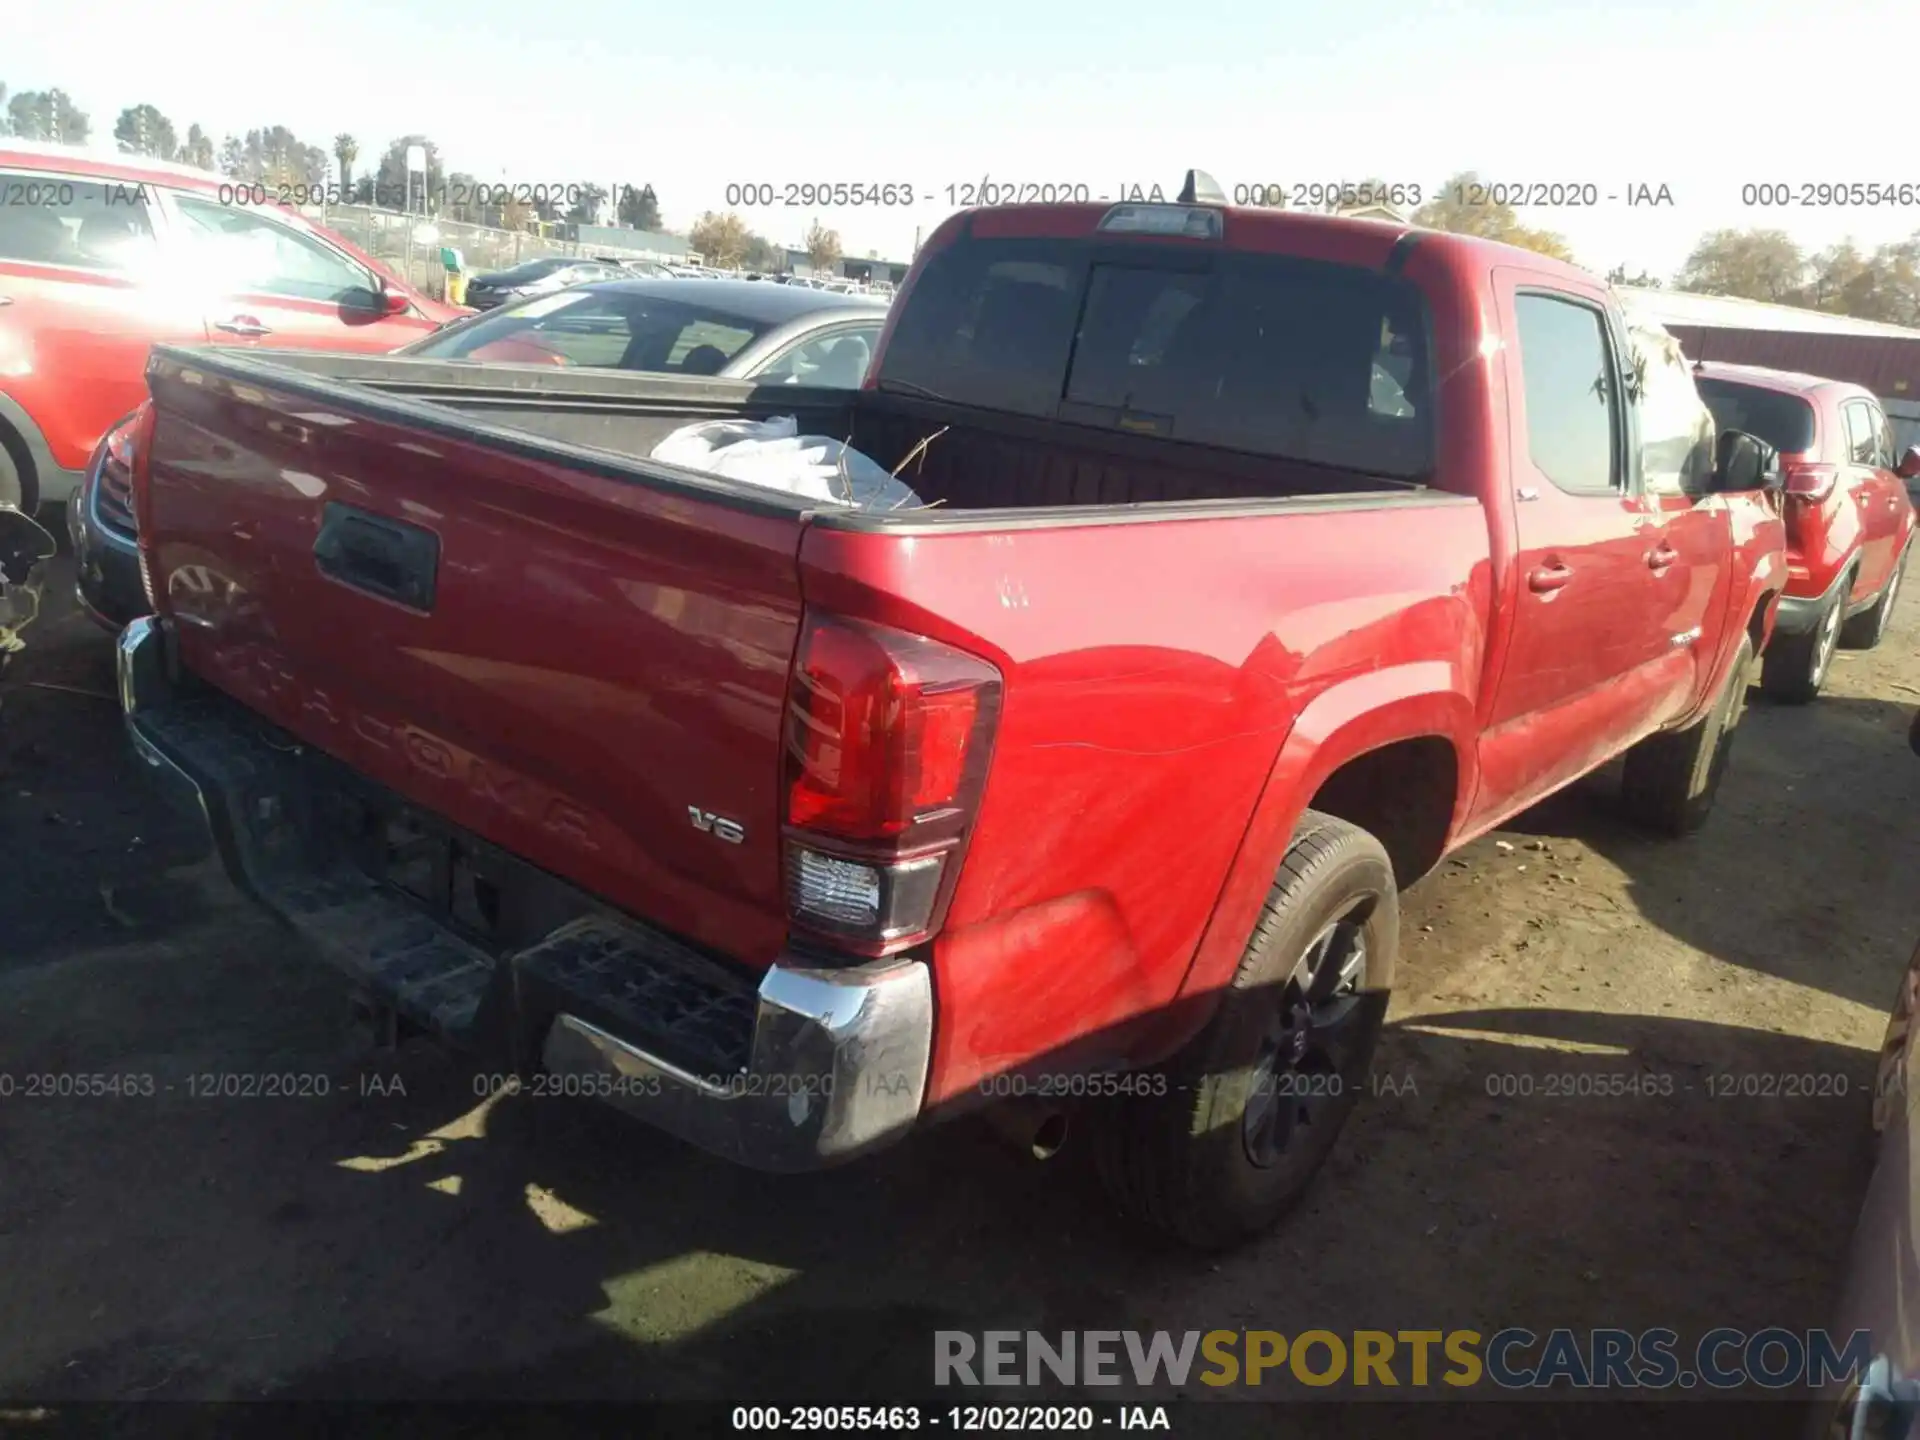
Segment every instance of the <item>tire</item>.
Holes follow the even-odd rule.
[[[1752,637],[1744,635],[1721,693],[1706,716],[1685,730],[1654,734],[1627,751],[1622,796],[1629,815],[1645,828],[1676,837],[1698,831],[1710,814],[1743,712],[1753,664]]]
[[[1885,637],[1898,599],[1905,567],[1911,551],[1910,543],[1902,552],[1881,592],[1871,607],[1848,620],[1842,630],[1840,640],[1850,649],[1870,650],[1877,647]]]
[[[1843,578],[1835,587],[1835,594],[1810,631],[1773,638],[1762,659],[1761,689],[1771,699],[1788,704],[1805,704],[1816,698],[1828,674],[1843,633],[1845,599],[1850,591],[1850,580]]]
[[[1367,1084],[1399,941],[1397,895],[1391,860],[1374,836],[1342,820],[1310,810],[1303,815],[1233,979],[1208,1025],[1164,1068],[1168,1083],[1160,1093],[1123,1096],[1093,1116],[1093,1157],[1109,1194],[1128,1217],[1180,1243],[1206,1250],[1229,1248],[1270,1230],[1304,1195]]]

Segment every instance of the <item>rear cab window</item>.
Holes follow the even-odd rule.
[[[1433,469],[1433,406],[1428,308],[1415,284],[1374,269],[1276,255],[1048,239],[960,240],[928,261],[901,315],[876,377],[878,389],[1107,430],[1338,467],[1399,480],[1424,479]]]

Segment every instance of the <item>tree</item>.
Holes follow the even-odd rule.
[[[741,264],[746,268],[761,272],[779,272],[786,268],[786,249],[755,233],[749,232],[745,249],[741,258]]]
[[[837,267],[843,255],[840,237],[837,231],[825,228],[816,221],[810,227],[805,236],[804,245],[810,265],[815,272],[830,271]]]
[[[1419,226],[1500,241],[1568,261],[1573,258],[1564,238],[1555,233],[1523,226],[1513,206],[1495,202],[1476,172],[1465,171],[1448,178],[1434,199],[1417,209],[1412,218]]]
[[[1863,274],[1848,286],[1843,294],[1844,314],[1912,327],[1920,327],[1920,231],[1906,240],[1879,246]]]
[[[172,123],[153,105],[144,103],[121,110],[114,128],[115,141],[123,152],[173,161],[178,152],[178,142]]]
[[[748,248],[749,234],[744,221],[735,213],[718,214],[706,210],[689,230],[690,243],[708,262],[724,268],[732,268],[740,262]]]
[[[1674,283],[1681,290],[1786,304],[1794,303],[1801,297],[1808,268],[1806,257],[1787,233],[1780,230],[1743,230],[1721,229],[1704,235],[1689,255]]]
[[[500,226],[505,229],[531,232],[535,228],[536,212],[531,204],[510,193],[500,206]]]
[[[572,223],[592,226],[600,223],[602,206],[609,196],[606,188],[590,183],[580,187],[576,201],[566,212],[565,218]]]
[[[227,137],[220,150],[219,169],[237,182],[273,186],[321,186],[326,178],[328,155],[325,149],[302,142],[284,125],[248,131],[244,137]]]
[[[0,83],[0,136],[5,136],[11,133],[11,128],[5,104],[7,95],[7,86]]]
[[[479,204],[479,183],[475,177],[465,172],[451,172],[447,177],[447,187],[444,198],[443,212],[447,218],[467,223],[480,224],[490,223],[485,207]]]
[[[89,117],[75,105],[65,91],[57,88],[45,91],[17,93],[8,101],[7,114],[12,134],[27,139],[77,145],[86,142],[91,130]]]
[[[178,158],[183,162],[204,170],[212,171],[216,168],[214,143],[198,124],[191,124],[189,128],[187,138],[180,150]]]
[[[355,137],[349,133],[341,132],[334,137],[332,150],[338,165],[339,186],[343,197],[351,197],[353,190],[352,167],[358,155],[358,145]]]
[[[423,134],[409,134],[392,141],[380,161],[374,180],[375,203],[386,208],[405,209],[410,195],[416,205],[423,203],[423,195],[435,203],[444,192],[444,171],[437,146]],[[424,181],[415,178],[410,189],[407,168],[407,150],[412,144],[424,147],[426,154],[426,169]]]
[[[649,184],[639,187],[623,186],[619,197],[617,219],[620,224],[644,231],[659,231],[663,222],[653,187]]]
[[[1403,207],[1394,200],[1394,187],[1384,179],[1373,177],[1349,188],[1352,193],[1342,193],[1327,198],[1322,208],[1326,213],[1337,214],[1356,209],[1385,206],[1403,214]]]

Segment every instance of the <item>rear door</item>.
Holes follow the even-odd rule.
[[[1862,539],[1862,562],[1853,593],[1854,600],[1863,600],[1880,591],[1891,571],[1896,533],[1904,529],[1898,507],[1905,502],[1904,487],[1891,471],[1891,454],[1882,455],[1883,445],[1888,445],[1884,417],[1876,406],[1864,398],[1846,400],[1842,408],[1847,453],[1842,471],[1846,500],[1858,517]]]
[[[1624,345],[1601,289],[1580,287],[1561,278],[1502,266],[1494,275],[1508,346],[1508,415],[1516,538],[1512,632],[1503,667],[1487,706],[1478,815],[1512,813],[1646,733],[1683,704],[1694,667],[1668,626],[1691,602],[1688,569],[1669,536],[1670,516],[1643,494],[1625,399]]]
[[[145,364],[151,343],[197,341],[202,335],[200,311],[191,294],[167,273],[157,239],[159,220],[143,188],[49,172],[0,168],[0,372],[6,393],[20,404],[43,434],[59,467],[78,471],[107,427],[138,405],[145,394]]]
[[[376,278],[358,262],[265,209],[220,203],[209,197],[176,192],[171,198],[182,248],[206,293],[205,337],[215,344],[253,348],[309,348],[388,352],[433,330],[434,322],[410,310],[399,316],[388,315],[380,303]]]

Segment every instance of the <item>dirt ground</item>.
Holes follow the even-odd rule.
[[[1879,652],[1841,655],[1829,694],[1803,710],[1754,703],[1713,822],[1687,843],[1645,840],[1616,816],[1610,775],[1595,777],[1449,862],[1406,899],[1403,978],[1377,1065],[1383,1092],[1363,1106],[1305,1208],[1261,1245],[1213,1261],[1151,1248],[1108,1216],[1073,1143],[1046,1165],[1017,1156],[973,1123],[944,1128],[865,1164],[791,1180],[743,1173],[586,1103],[514,1098],[481,1107],[472,1068],[424,1049],[364,1052],[349,1029],[343,986],[226,887],[191,828],[165,811],[130,761],[112,702],[109,640],[72,609],[63,573],[49,613],[0,687],[0,1066],[18,1085],[0,1104],[0,1396],[58,1398],[812,1398],[851,1402],[928,1390],[934,1329],[1469,1328],[1815,1326],[1827,1323],[1859,1198],[1867,1083],[1899,971],[1920,929],[1920,769],[1903,732],[1920,695],[1920,608],[1909,608]],[[322,1075],[329,1094],[288,1099],[195,1098],[190,1077],[208,1072]],[[24,1076],[52,1072],[155,1076],[152,1097],[23,1098]],[[1715,1076],[1834,1075],[1846,1098],[1717,1098]],[[1670,1095],[1546,1097],[1552,1076],[1672,1076]]]

